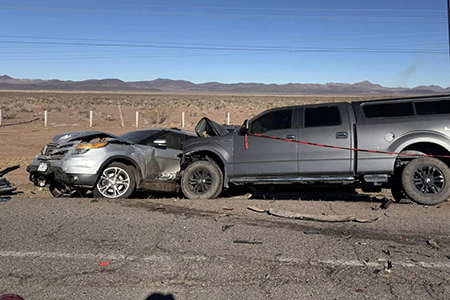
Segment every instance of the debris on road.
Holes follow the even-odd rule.
[[[387,250],[381,250],[385,255],[390,256],[391,254],[389,249]]]
[[[440,249],[440,247],[438,243],[432,239],[428,239],[430,240],[427,240],[428,246],[429,244],[432,248],[436,249]]]
[[[113,259],[110,260],[110,261],[106,263],[107,262],[99,262],[99,265],[102,267],[104,267],[113,262]]]
[[[156,207],[155,206],[155,210],[165,210],[166,208],[161,205]]]
[[[11,197],[0,197],[0,203],[3,202],[7,202],[12,199],[11,198]]]
[[[234,226],[234,224],[224,224],[226,225],[222,225],[222,231],[225,231],[230,228]]]
[[[383,203],[381,204],[380,208],[385,210],[386,209],[388,208],[391,203],[394,203],[391,200],[385,197],[382,198]]]
[[[263,213],[267,213],[273,216],[294,219],[313,221],[322,222],[351,222],[366,223],[370,223],[378,220],[380,218],[369,219],[365,219],[357,218],[353,215],[347,215],[349,216],[341,215],[313,215],[297,213],[289,211],[280,210],[272,208],[268,209],[263,209],[254,206],[250,206],[246,208],[254,212]]]
[[[351,222],[366,223],[370,223],[375,221],[380,218],[368,219],[361,219],[357,218],[353,215],[347,215],[349,216],[341,215],[315,215],[303,214],[287,211],[279,210],[271,208],[268,212],[269,215],[286,218],[314,221],[323,222]]]
[[[262,244],[262,242],[256,241],[252,241],[240,240],[237,240],[233,241],[233,243],[240,244],[250,244],[254,245],[257,244]]]
[[[311,230],[303,232],[308,235],[316,234],[320,234],[320,231],[316,230]]]
[[[0,178],[0,195],[4,194],[8,194],[16,190],[17,188],[6,179],[4,178]]]
[[[262,209],[254,206],[250,206],[246,208],[248,209],[255,212],[262,213],[267,213],[269,210]]]
[[[231,211],[235,208],[229,207],[231,208],[225,207],[223,207],[223,210],[227,211]]]

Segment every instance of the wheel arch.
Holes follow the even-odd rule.
[[[418,142],[410,144],[401,149],[398,153],[409,153],[413,154],[417,152],[418,155],[423,154],[441,156],[450,156],[450,151],[445,146],[438,143],[432,142]],[[441,160],[449,166],[450,166],[450,158],[435,157],[440,160]],[[398,154],[397,159],[408,159],[408,157],[399,155]],[[411,159],[416,157],[412,156],[411,155]]]
[[[397,153],[408,152],[415,153],[411,151],[416,151],[420,152],[424,154],[433,155],[450,155],[450,139],[446,136],[442,134],[435,132],[431,132],[427,131],[425,132],[418,132],[410,134],[405,135],[399,138],[392,143],[388,150]],[[393,161],[392,159],[392,170],[396,169],[395,168],[396,161],[401,160],[411,160],[406,156],[397,155]],[[446,159],[438,158],[444,161],[448,165],[450,165],[450,160]],[[411,159],[416,157],[412,156],[411,155]]]
[[[189,158],[191,162],[198,160],[208,160],[214,162],[219,168],[222,172],[223,176],[224,176],[223,185],[226,188],[228,188],[228,178],[224,160],[222,156],[219,154],[213,151],[207,150],[199,150],[201,151],[196,151],[186,154],[186,158]]]
[[[136,184],[138,187],[138,183],[142,180],[143,176],[142,170],[138,163],[129,157],[125,156],[112,156],[103,162],[99,169],[98,174],[98,175],[109,165],[114,162],[119,162],[129,166],[133,166],[136,171],[134,175],[136,180]]]

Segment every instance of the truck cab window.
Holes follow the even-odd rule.
[[[341,125],[341,118],[338,106],[325,106],[327,107],[305,108],[305,127],[333,126]]]
[[[293,112],[292,108],[287,110],[279,110],[267,113],[254,120],[251,124],[251,128],[250,132],[255,133],[261,134],[273,130],[288,129],[292,127],[292,118]]]

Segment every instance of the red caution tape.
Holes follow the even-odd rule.
[[[356,148],[327,145],[309,142],[282,138],[278,137],[259,134],[254,133],[250,133],[247,135],[258,137],[271,139],[300,144],[313,146],[320,147],[336,149],[354,151],[373,153],[392,155],[415,156],[427,157],[450,158],[450,156],[444,155],[432,155],[424,154],[420,155],[411,153],[406,153],[392,152],[373,150],[362,149]],[[245,138],[245,149],[248,150],[248,139],[246,133]]]
[[[112,258],[110,261],[106,263],[107,262],[99,262],[99,265],[102,267],[104,267],[111,263],[113,260]]]

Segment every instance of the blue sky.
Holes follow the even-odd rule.
[[[50,0],[0,0],[0,75],[4,74],[17,78],[31,78],[73,80],[117,78],[127,81],[152,80],[158,78],[182,79],[198,83],[216,81],[225,83],[246,82],[277,83],[313,83],[344,82],[353,83],[365,80],[391,87],[399,86],[410,87],[435,84],[444,87],[450,87],[450,63],[448,48],[447,0],[379,0],[375,1],[287,0],[270,1],[266,0],[189,1],[173,0],[131,0],[127,1],[111,0],[72,1]]]

